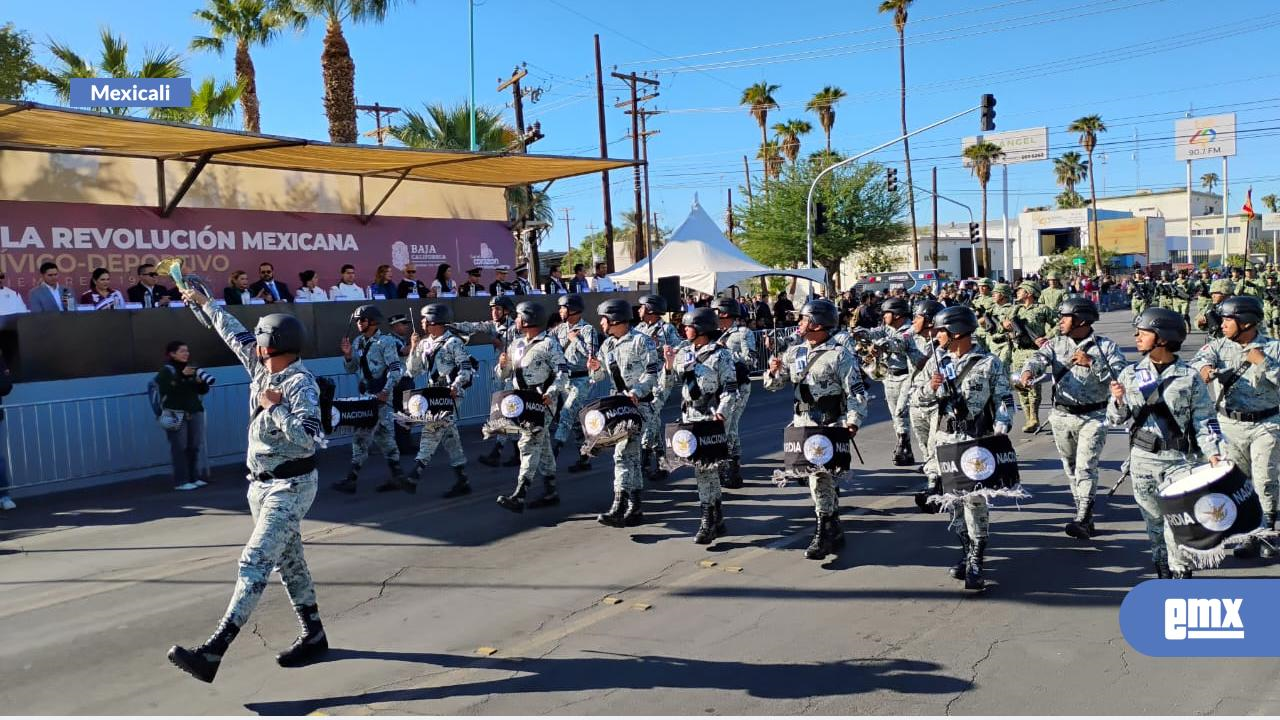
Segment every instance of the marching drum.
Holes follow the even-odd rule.
[[[404,413],[400,416],[411,422],[432,425],[444,424],[452,421],[456,413],[456,404],[450,387],[429,387],[420,389],[406,390],[403,395]]]
[[[995,434],[954,444],[939,444],[936,449],[936,456],[943,492],[949,495],[961,496],[976,492],[986,495],[1014,494],[1003,492],[1019,486],[1020,480],[1017,456],[1007,435]]]
[[[355,398],[335,398],[332,402],[327,413],[322,412],[322,419],[326,432],[332,432],[335,428],[347,427],[358,430],[372,428],[376,426],[379,420],[380,407],[383,403],[374,397],[357,397]]]
[[[709,467],[728,459],[728,438],[723,421],[717,420],[707,420],[688,423],[682,422],[666,424],[664,433],[667,465],[672,469],[686,465],[698,467]]]
[[[806,474],[818,470],[826,470],[833,473],[842,473],[848,470],[852,462],[851,437],[848,428],[840,426],[813,426],[797,427],[788,425],[784,430],[784,462],[788,469]]]
[[[579,418],[585,438],[583,453],[589,455],[592,449],[613,446],[639,433],[643,426],[643,417],[639,409],[629,396],[618,394],[603,397],[586,404],[580,413]]]
[[[491,397],[491,410],[489,419],[485,426],[486,434],[500,433],[519,434],[522,428],[541,427],[545,425],[547,408],[541,393],[534,390],[507,390],[494,393]]]
[[[1262,506],[1249,478],[1231,462],[1222,460],[1217,467],[1207,464],[1199,466],[1186,475],[1172,482],[1159,492],[1157,502],[1176,543],[1194,554],[1198,551],[1208,553],[1215,551],[1228,541],[1253,532],[1260,527],[1262,519]]]

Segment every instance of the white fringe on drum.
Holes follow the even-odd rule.
[[[989,502],[997,498],[1008,498],[1016,500],[1030,499],[1031,495],[1019,484],[1008,488],[983,488],[964,493],[953,493],[949,492],[931,496],[927,499],[927,503],[939,505],[941,511],[951,510],[955,505],[974,495],[986,498]]]
[[[504,435],[517,435],[521,432],[518,425],[508,420],[497,422],[490,420],[485,423],[482,427],[482,434],[485,439],[490,439],[497,436]]]
[[[626,438],[639,435],[643,431],[642,422],[635,420],[624,420],[617,423],[615,427],[607,431],[594,436],[587,436],[581,448],[581,454],[594,457],[597,447],[607,447],[617,444]]]
[[[1201,550],[1179,545],[1173,551],[1178,553],[1195,569],[1205,570],[1217,568],[1227,556],[1232,549],[1250,540],[1254,540],[1274,546],[1280,536],[1276,531],[1262,528],[1258,528],[1252,532],[1230,536],[1216,547],[1208,550]]]
[[[797,470],[786,470],[778,469],[773,472],[772,479],[776,486],[780,488],[786,486],[790,480],[795,480],[801,487],[808,487],[809,479],[811,473]],[[844,491],[852,491],[851,487],[846,486],[846,482],[850,475],[849,470],[839,472],[825,471],[832,475],[834,481],[840,485],[840,489]]]
[[[447,426],[452,420],[452,416],[445,418],[439,418],[428,415],[418,416],[399,411],[393,414],[394,421],[403,427],[410,428],[416,425],[422,426],[424,430],[431,431]]]

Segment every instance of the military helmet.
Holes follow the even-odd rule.
[[[1155,333],[1158,338],[1179,346],[1185,341],[1187,334],[1187,328],[1183,315],[1171,309],[1159,307],[1153,307],[1145,310],[1134,320],[1134,328]]]
[[[567,294],[559,297],[557,302],[559,307],[568,309],[571,314],[579,314],[585,311],[585,305],[582,297],[577,294]]]
[[[1008,298],[1012,297],[1013,294],[1012,289],[1008,283],[996,283],[993,287],[993,294],[1000,294]]]
[[[614,298],[603,301],[599,304],[597,310],[598,315],[607,319],[612,323],[629,323],[633,322],[633,313],[631,305],[627,300],[619,298]]]
[[[984,277],[980,278],[976,281],[978,287],[986,287],[990,288],[993,284],[989,278]]]
[[[518,319],[527,327],[545,327],[547,322],[547,311],[541,304],[530,301],[525,301],[518,304],[515,311]]]
[[[935,315],[943,309],[942,304],[935,300],[929,299],[924,299],[917,302],[914,309],[914,316],[922,316],[932,321]]]
[[[1210,294],[1221,294],[1231,296],[1234,291],[1234,287],[1230,280],[1226,279],[1216,279],[1218,280],[1213,280],[1210,286]]]
[[[1045,274],[1045,280],[1061,280],[1061,274],[1056,271],[1051,271]]]
[[[426,320],[428,324],[446,324],[452,321],[453,317],[452,309],[449,305],[441,303],[431,303],[422,308],[421,313],[422,319]]]
[[[1229,298],[1223,301],[1219,308],[1220,315],[1225,318],[1233,318],[1241,323],[1255,325],[1262,321],[1264,312],[1263,305],[1260,299],[1254,296],[1241,295]]]
[[[881,303],[880,309],[882,313],[890,313],[902,317],[906,317],[911,314],[911,310],[906,300],[901,298],[892,298]]]
[[[977,319],[974,313],[970,308],[961,305],[946,308],[937,313],[933,319],[933,328],[945,330],[950,334],[956,336],[965,336],[970,335],[977,329]]]
[[[1096,305],[1089,299],[1081,296],[1065,298],[1059,305],[1057,311],[1060,316],[1071,316],[1079,322],[1091,325],[1099,319],[1099,311]]]
[[[1018,284],[1017,289],[1020,290],[1025,290],[1029,292],[1034,296],[1038,297],[1041,291],[1041,289],[1037,283],[1027,280],[1025,280]]]
[[[375,306],[367,303],[356,308],[352,314],[351,321],[365,320],[380,323],[384,322],[384,316],[380,309]]]
[[[650,312],[660,315],[667,312],[667,304],[664,298],[659,295],[644,295],[639,300],[639,305],[647,308]]]
[[[491,297],[489,303],[489,307],[499,307],[510,313],[515,313],[515,304],[509,296],[501,295]]]
[[[800,313],[801,318],[807,318],[810,324],[819,326],[829,330],[835,328],[838,323],[838,311],[835,305],[828,300],[819,298],[810,301],[803,306]]]
[[[723,315],[732,318],[738,318],[741,314],[739,305],[735,299],[724,297],[717,297],[712,301],[711,306],[719,315]]]
[[[271,313],[260,318],[255,327],[254,334],[257,345],[267,349],[271,355],[289,353],[296,354],[301,353],[306,334],[303,324],[296,316],[283,313]]]
[[[682,326],[693,327],[697,335],[711,335],[719,330],[718,316],[715,311],[708,307],[701,307],[684,314],[681,321]]]
[[[1170,276],[1169,270],[1160,270],[1160,278],[1163,280],[1168,280]]]

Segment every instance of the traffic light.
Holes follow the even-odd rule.
[[[896,193],[898,189],[897,180],[897,172],[896,168],[886,168],[886,188],[889,193]]]
[[[826,212],[827,208],[823,202],[817,202],[814,207],[813,230],[813,235],[824,235],[827,231]]]
[[[996,100],[993,94],[984,94],[981,99],[980,120],[980,127],[981,131],[986,132],[993,131],[996,127],[995,123],[996,111],[995,112]]]
[[[975,244],[979,242],[980,238],[980,227],[978,223],[974,222],[969,222],[969,235],[971,244]]]

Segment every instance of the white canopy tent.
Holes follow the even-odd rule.
[[[810,280],[825,286],[825,271],[821,269],[776,269],[765,266],[753,260],[725,237],[724,233],[700,205],[696,195],[689,215],[652,259],[654,279],[666,276],[679,276],[682,286],[713,295],[751,278],[768,275],[791,276]],[[649,259],[645,259],[609,276],[615,282],[646,283],[650,280]]]

